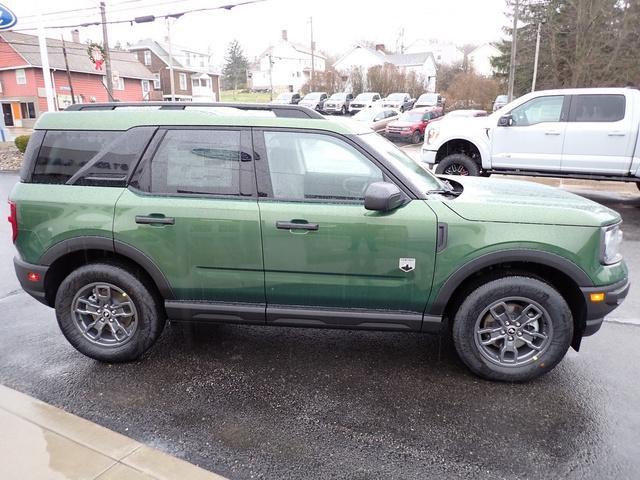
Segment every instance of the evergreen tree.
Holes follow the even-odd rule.
[[[246,84],[248,65],[248,61],[244,54],[241,46],[238,41],[234,39],[229,45],[225,57],[225,65],[223,69],[223,81],[226,88],[231,88],[235,91],[239,88],[244,88]]]

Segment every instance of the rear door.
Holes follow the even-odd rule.
[[[562,172],[627,175],[629,171],[632,159],[637,129],[633,120],[632,102],[628,102],[624,94],[585,94],[573,96],[565,136],[562,163]]]
[[[415,200],[391,212],[384,213],[365,210],[363,203],[364,191],[370,183],[389,179],[386,173],[367,155],[342,137],[327,133],[299,131],[256,131],[253,140],[260,158],[256,161],[265,266],[265,282],[267,302],[267,322],[286,324],[323,324],[341,326],[369,326],[420,329],[422,314],[430,291],[435,257],[436,219],[432,210],[422,200]],[[326,312],[322,321],[317,316],[318,312]]]
[[[562,95],[549,95],[534,98],[516,107],[510,111],[513,123],[509,126],[495,126],[491,128],[492,167],[497,168],[545,171],[560,171],[568,111],[569,97]]]
[[[250,131],[236,128],[209,127],[160,129],[148,149],[133,177],[128,188],[117,202],[114,223],[115,250],[133,247],[149,258],[158,266],[170,283],[176,300],[227,303],[256,307],[258,322],[264,322],[264,283],[261,238],[250,142]]]

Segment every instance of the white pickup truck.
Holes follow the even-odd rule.
[[[430,125],[426,133],[421,155],[422,161],[436,166],[436,173],[455,175],[489,175],[495,173],[519,175],[561,177],[634,182],[640,187],[640,90],[626,88],[595,88],[591,89],[567,89],[532,92],[513,101],[487,117],[443,119]]]

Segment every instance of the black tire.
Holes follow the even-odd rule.
[[[463,154],[452,154],[442,159],[438,164],[436,168],[436,174],[471,176],[480,176],[480,167],[473,159]]]
[[[422,140],[422,135],[419,130],[417,130],[412,134],[411,139],[411,143],[414,144],[419,144]]]
[[[151,285],[126,270],[132,270],[119,264],[106,262],[85,265],[75,270],[63,280],[57,292],[55,303],[56,315],[61,331],[72,346],[85,355],[99,361],[111,363],[126,362],[138,359],[153,345],[164,329],[166,319],[160,298]],[[110,301],[112,305],[132,302],[132,307],[126,310],[135,312],[135,328],[130,328],[132,334],[119,343],[113,331],[112,345],[97,344],[102,338],[90,340],[80,329],[78,318],[82,318],[87,324],[99,317],[103,324],[109,320],[98,315],[94,307],[84,303],[84,311],[92,309],[91,315],[74,313],[77,307],[76,296],[83,302],[81,292],[95,293],[95,285],[111,285],[109,297],[119,295],[121,302]],[[115,313],[119,307],[113,306],[103,310],[111,312],[112,322],[117,321]],[[103,305],[99,300],[92,300],[93,303]],[[104,330],[110,335],[109,329],[101,328],[100,333]],[[124,312],[119,320],[125,320]]]
[[[341,111],[342,116],[347,114],[347,107],[343,105]]]
[[[640,190],[640,182],[636,182],[636,185],[639,190]]]
[[[454,344],[459,357],[472,372],[487,380],[511,382],[526,382],[552,370],[564,357],[570,345],[573,334],[573,320],[569,306],[557,290],[550,285],[538,279],[522,276],[510,276],[487,282],[470,293],[460,306],[454,317],[452,333]],[[513,308],[508,314],[503,305]],[[494,305],[493,310],[498,316],[487,310]],[[536,348],[530,348],[525,341],[533,344]],[[530,323],[539,314],[539,319]],[[506,352],[511,352],[508,360]]]

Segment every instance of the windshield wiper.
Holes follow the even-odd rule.
[[[449,189],[444,188],[440,189],[437,189],[429,190],[426,192],[428,195],[433,194],[437,194],[448,195],[456,197],[462,194],[462,191],[457,191],[453,189]]]

